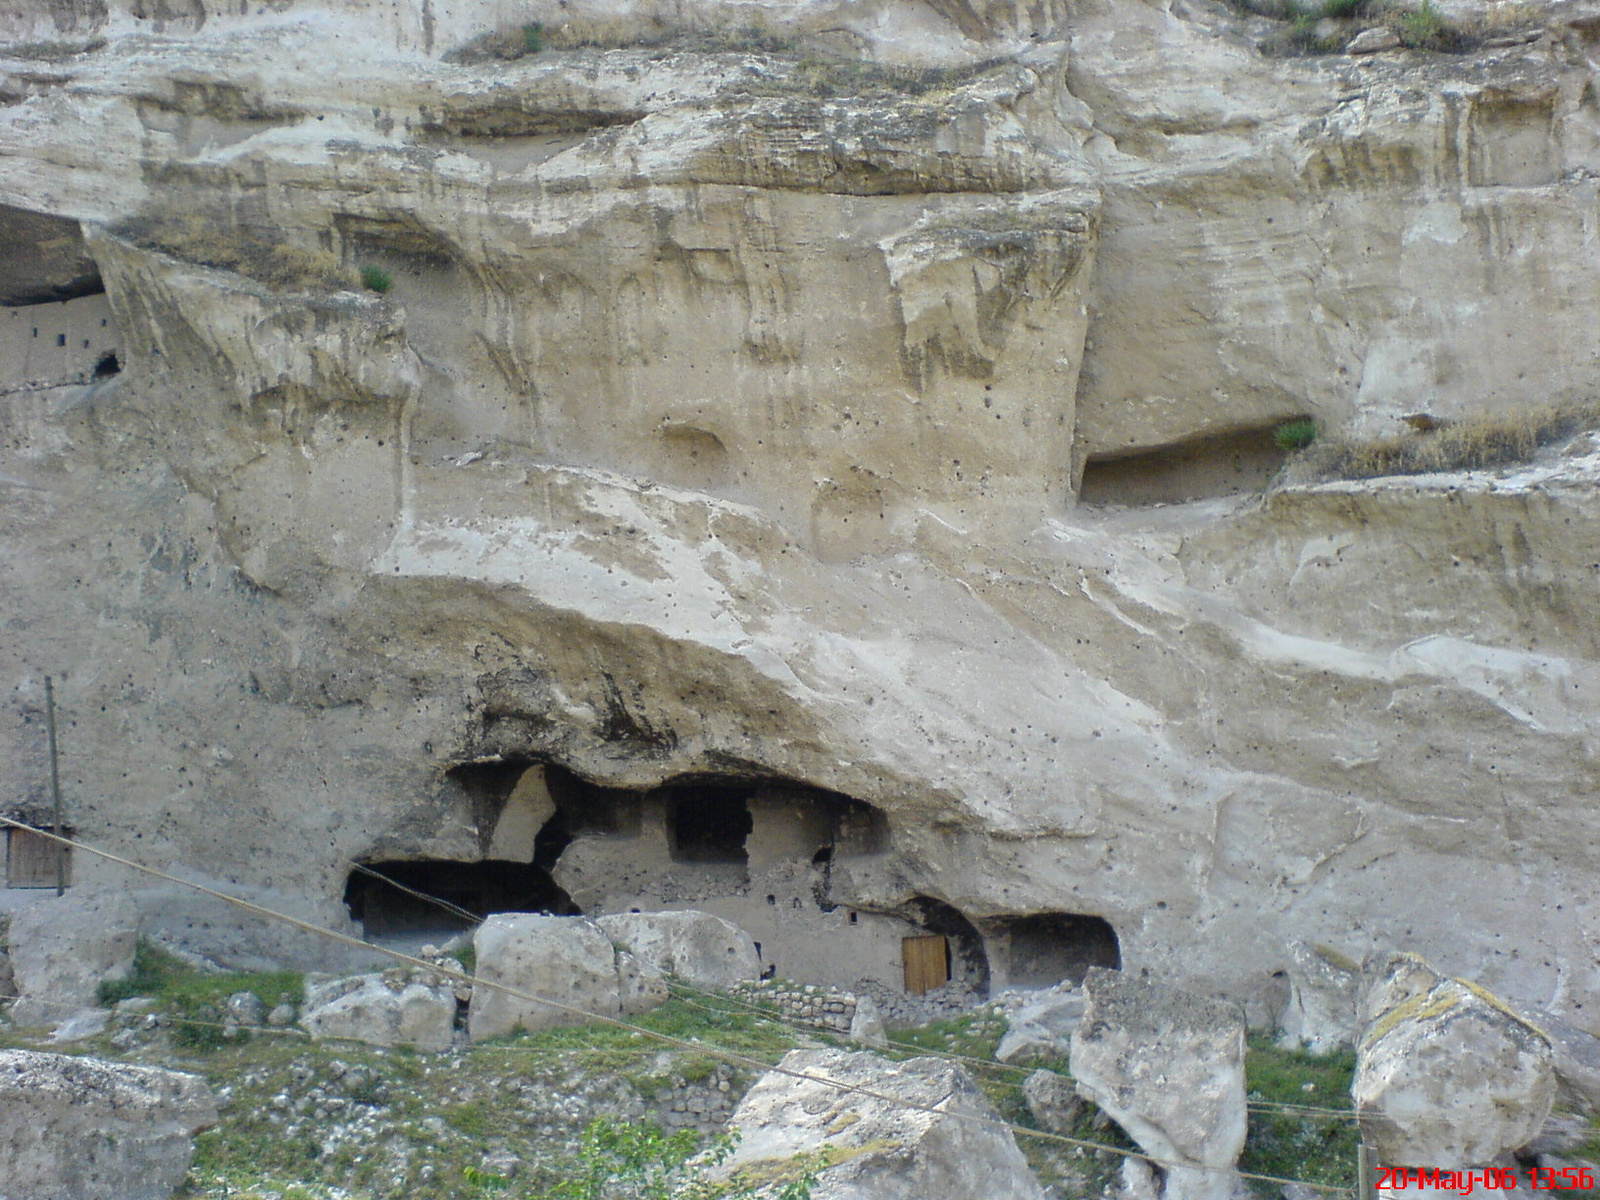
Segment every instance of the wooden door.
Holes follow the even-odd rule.
[[[57,883],[57,848],[55,843],[29,830],[8,829],[6,875],[7,886],[14,888],[32,888],[55,887]]]
[[[935,935],[903,938],[903,956],[906,992],[920,995],[949,981],[950,975],[948,943],[946,937]]]

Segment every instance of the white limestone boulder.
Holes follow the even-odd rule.
[[[597,918],[596,924],[618,946],[630,951],[644,963],[665,974],[676,976],[692,986],[703,988],[729,988],[740,982],[758,980],[762,965],[753,940],[741,927],[714,915],[697,911],[665,911],[606,915]]]
[[[423,1050],[441,1051],[449,1048],[453,1040],[457,1003],[454,986],[427,972],[398,969],[380,973],[307,983],[300,1023],[315,1039],[344,1039],[382,1046],[407,1045]]]
[[[619,1002],[622,1015],[627,1016],[642,1014],[665,1002],[670,996],[665,980],[660,973],[627,950],[615,948],[615,959],[617,967]]]
[[[102,981],[124,978],[131,971],[138,938],[139,913],[132,899],[122,891],[69,890],[64,897],[48,895],[12,913],[8,936],[10,967],[18,997],[11,1014],[18,1025],[40,1025],[60,1020],[96,1004],[98,986]]]
[[[1245,1018],[1239,1006],[1101,968],[1090,968],[1084,984],[1089,1005],[1071,1039],[1070,1069],[1080,1094],[1098,1105],[1152,1157],[1181,1165],[1168,1168],[1163,1195],[1168,1200],[1227,1200],[1241,1183],[1233,1170],[1244,1144],[1247,1124],[1244,1066]]]
[[[616,1018],[623,1014],[623,974],[627,974],[631,1013],[644,1010],[638,1006],[651,994],[643,965],[622,960],[608,935],[590,918],[500,913],[486,920],[475,933],[476,972],[468,1019],[468,1035],[474,1042],[512,1032],[583,1023],[589,1014]]]
[[[1401,1167],[1485,1166],[1533,1138],[1542,1128],[1554,1102],[1557,1087],[1552,1046],[1548,1036],[1487,991],[1466,981],[1442,977],[1416,955],[1393,955],[1376,969],[1362,1008],[1372,1016],[1361,1040],[1352,1092],[1363,1135],[1385,1165]]]
[[[887,1049],[889,1045],[887,1030],[880,1009],[870,996],[863,993],[857,997],[855,1010],[852,1015],[849,1031],[850,1039],[860,1045],[873,1049]]]
[[[1282,1034],[1281,1044],[1291,1047],[1303,1047],[1315,1053],[1326,1053],[1355,1042],[1360,1026],[1358,1006],[1363,990],[1364,978],[1361,965],[1329,946],[1292,939],[1288,945],[1293,964],[1289,972],[1290,995],[1278,1021]]]
[[[797,1155],[824,1151],[837,1164],[819,1173],[811,1200],[1043,1200],[1044,1194],[1009,1132],[969,1075],[958,1065],[925,1057],[894,1064],[871,1053],[836,1050],[795,1050],[782,1059],[781,1069],[853,1085],[891,1099],[881,1099],[776,1072],[765,1074],[745,1097],[730,1120],[740,1139],[736,1152],[719,1171],[724,1176],[746,1172],[759,1179],[782,1178],[787,1164]]]
[[[1068,1052],[1071,1036],[1081,1020],[1088,1004],[1081,987],[1064,984],[1018,1000],[1008,1015],[1008,1029],[994,1052],[997,1060],[1010,1064],[1037,1058],[1063,1055]]]
[[[0,1053],[0,1194],[7,1200],[166,1200],[184,1179],[193,1155],[193,1135],[217,1124],[218,1110],[210,1089],[199,1078],[170,1071],[110,1063],[90,1058],[9,1049]]]

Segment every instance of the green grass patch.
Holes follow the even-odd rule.
[[[1355,1070],[1355,1053],[1349,1049],[1322,1056],[1276,1046],[1268,1037],[1256,1035],[1250,1039],[1245,1060],[1249,1101],[1262,1107],[1251,1109],[1246,1146],[1240,1161],[1241,1170],[1354,1189],[1356,1183],[1357,1123],[1350,1117],[1275,1110],[1265,1106],[1282,1105],[1352,1112],[1350,1090]],[[1253,1184],[1260,1196],[1276,1196],[1275,1185]]]
[[[388,293],[392,285],[392,276],[386,269],[373,265],[365,265],[360,268],[360,277],[362,284],[367,290],[380,294]]]
[[[172,1019],[171,1034],[175,1044],[191,1050],[213,1051],[224,1045],[225,1005],[229,996],[248,991],[260,998],[268,1010],[282,1003],[300,1003],[304,989],[303,976],[297,972],[209,972],[198,969],[150,942],[141,940],[135,952],[133,971],[126,980],[102,982],[97,993],[100,1004],[110,1006],[131,997],[146,996],[157,1000],[157,1010]]]
[[[1288,451],[1301,450],[1313,444],[1318,436],[1316,422],[1308,418],[1285,422],[1272,431],[1274,443],[1281,449]]]

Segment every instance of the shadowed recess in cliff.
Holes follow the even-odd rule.
[[[1272,425],[1211,435],[1151,449],[1140,449],[1124,454],[1092,455],[1085,464],[1078,498],[1086,504],[1142,505],[1180,502],[1263,489],[1286,461],[1289,452],[1274,440],[1274,431],[1284,422],[1274,421]]]
[[[557,915],[576,915],[580,911],[551,879],[547,869],[535,864],[489,860],[473,862],[425,859],[406,861],[381,861],[357,864],[348,876],[344,900],[352,919],[362,923],[364,937],[375,940],[412,935],[446,936],[473,928],[477,921],[497,912],[545,912]]]
[[[0,306],[15,306],[59,302],[105,291],[98,267],[86,249],[78,220],[0,204],[0,293]]]

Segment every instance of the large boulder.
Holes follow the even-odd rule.
[[[1152,983],[1099,967],[1090,969],[1084,984],[1089,1004],[1071,1040],[1070,1070],[1081,1095],[1097,1104],[1151,1156],[1177,1165],[1168,1168],[1163,1195],[1169,1200],[1228,1200],[1241,1183],[1233,1170],[1245,1142],[1247,1123],[1244,1065],[1245,1018],[1236,1004],[1201,997],[1174,987]]]
[[[48,895],[12,913],[8,937],[10,965],[18,998],[11,1014],[18,1025],[41,1025],[60,1020],[96,1003],[99,983],[124,977],[131,971],[138,938],[139,911],[125,892],[73,890],[61,897]]]
[[[1088,1002],[1081,988],[1073,985],[1062,984],[1041,992],[1018,998],[1008,1013],[1008,1027],[995,1052],[997,1060],[1010,1064],[1036,1058],[1060,1056],[1068,1053],[1071,1037],[1082,1018]]]
[[[870,1053],[835,1050],[795,1050],[782,1059],[780,1069],[870,1090],[872,1097],[813,1080],[769,1071],[747,1094],[730,1120],[740,1139],[736,1151],[720,1170],[725,1176],[744,1172],[761,1179],[780,1178],[795,1155],[824,1151],[835,1165],[820,1172],[811,1200],[1039,1200],[1045,1196],[1010,1134],[970,1076],[959,1065],[925,1057],[894,1064]]]
[[[453,1042],[457,1003],[454,986],[427,972],[398,969],[379,973],[315,982],[308,980],[300,1024],[316,1039],[343,1039],[384,1046],[402,1044],[433,1051],[447,1050]]]
[[[14,1050],[0,1052],[0,1197],[4,1200],[168,1200],[188,1171],[193,1152],[192,1136],[218,1122],[217,1106],[208,1086],[196,1077],[163,1070],[109,1063],[90,1058]]]
[[[759,979],[762,967],[753,939],[741,927],[714,915],[697,911],[665,911],[659,912],[616,914],[598,917],[596,923],[615,944],[630,951],[645,964],[699,988],[729,988],[741,982]]]
[[[1302,1046],[1315,1053],[1325,1053],[1355,1042],[1360,1026],[1358,1006],[1363,990],[1364,979],[1361,964],[1327,946],[1293,939],[1288,946],[1293,964],[1289,972],[1290,995],[1278,1021],[1282,1034],[1282,1044],[1292,1047]]]
[[[1527,1143],[1543,1127],[1557,1093],[1553,1051],[1549,1037],[1484,989],[1466,981],[1442,977],[1417,955],[1395,954],[1377,965],[1362,1005],[1370,1020],[1359,1045],[1357,1071],[1352,1089],[1362,1133],[1384,1165],[1400,1167],[1459,1167],[1488,1165],[1499,1156]]]
[[[659,974],[632,954],[618,950],[598,925],[589,918],[499,913],[486,920],[475,933],[476,972],[468,1019],[469,1038],[477,1041],[523,1029],[530,1030],[584,1022],[587,1014],[616,1018],[626,1012],[638,1013],[666,998]]]

